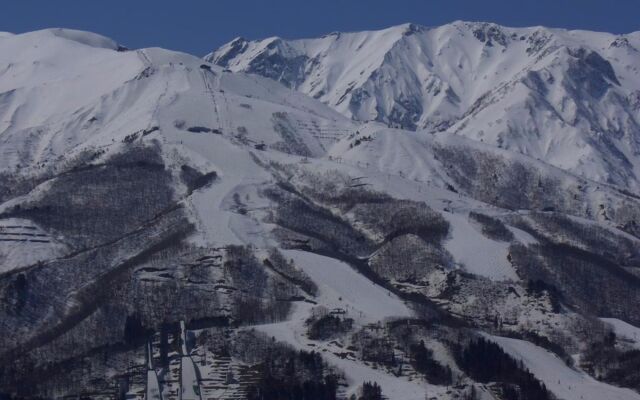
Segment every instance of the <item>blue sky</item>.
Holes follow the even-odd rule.
[[[576,29],[587,29],[623,33],[640,30],[640,0],[422,0],[163,0],[5,0],[0,13],[0,30],[18,33],[48,27],[64,27],[88,30],[106,35],[131,48],[158,46],[202,55],[237,36],[253,39],[275,36],[290,38],[311,37],[334,31],[350,31],[381,28],[406,22],[412,22],[425,25],[438,25],[456,20],[489,21],[511,26],[543,25]]]

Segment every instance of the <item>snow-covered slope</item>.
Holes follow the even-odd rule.
[[[588,400],[608,399],[615,400],[635,400],[640,399],[640,394],[627,389],[623,389],[602,383],[583,373],[572,369],[566,365],[551,352],[527,342],[521,340],[499,337],[489,337],[515,357],[520,360],[537,376],[542,380],[549,389],[553,393],[559,398],[570,400],[577,400],[581,399]]]
[[[248,143],[271,145],[282,142],[282,150],[315,155],[323,154],[326,146],[347,131],[351,124],[338,114],[303,95],[288,90],[266,79],[223,73],[220,68],[210,66],[193,56],[156,49],[126,51],[108,39],[90,33],[53,29],[12,36],[0,40],[0,126],[3,156],[0,161],[0,169],[4,170],[22,165],[46,164],[90,146],[107,146],[126,137],[132,141],[156,127],[163,131],[200,131],[205,134],[212,131],[240,137]],[[292,125],[304,125],[306,129],[301,130],[300,146],[296,147],[295,137],[285,142],[281,136]]]
[[[602,318],[603,322],[610,324],[613,328],[613,330],[618,337],[619,337],[624,341],[626,341],[633,347],[640,349],[640,328],[636,327],[618,319],[612,318]]]
[[[622,188],[584,178],[535,157],[445,131],[434,134],[390,128],[379,121],[364,122],[349,118],[321,101],[267,78],[228,70],[190,55],[157,48],[129,50],[93,33],[54,29],[18,35],[0,34],[0,334],[0,394],[44,398],[123,395],[142,400],[145,393],[168,400],[183,398],[249,398],[286,374],[281,383],[332,389],[340,400],[358,394],[369,380],[379,383],[386,399],[463,398],[475,395],[491,400],[515,383],[497,371],[490,382],[477,378],[461,361],[461,349],[482,332],[496,336],[517,336],[546,345],[561,354],[592,361],[583,367],[613,373],[599,378],[634,389],[633,373],[623,374],[591,353],[603,346],[622,363],[633,355],[622,340],[612,341],[602,317],[623,337],[639,324],[640,199]],[[382,44],[392,50],[403,40],[417,40],[433,30],[405,25],[381,32],[330,36],[314,44],[336,46],[348,39],[371,54]],[[589,378],[578,365],[572,379],[585,392],[595,387],[599,396],[618,392],[633,400],[636,394]],[[528,367],[545,384],[549,378],[541,363],[571,375],[559,360],[540,352]],[[352,67],[345,64],[330,74],[335,84]],[[338,58],[349,60],[349,45]],[[471,85],[473,73],[460,75]],[[565,393],[549,383],[552,393]]]
[[[324,102],[349,117],[362,121],[377,120],[394,127],[432,131],[448,130],[473,139],[532,156],[589,178],[622,185],[638,192],[640,171],[640,105],[640,34],[617,35],[583,31],[568,31],[541,27],[510,28],[488,23],[458,22],[432,28],[406,24],[379,31],[331,34],[317,39],[287,40],[276,38],[254,41],[239,38],[208,55],[206,59],[235,71],[244,71],[272,78]]]
[[[63,171],[71,160],[83,158],[86,152],[98,151],[92,162],[99,163],[99,157],[115,154],[139,143],[159,143],[166,147],[167,163],[187,162],[195,167],[214,171],[224,177],[221,187],[197,192],[186,201],[192,206],[202,240],[219,243],[240,243],[232,231],[232,214],[221,209],[222,202],[236,185],[263,179],[267,176],[254,162],[246,149],[269,149],[302,156],[322,156],[332,144],[352,131],[354,124],[325,105],[264,78],[228,73],[193,56],[156,48],[128,51],[110,40],[92,33],[58,29],[50,29],[5,37],[0,43],[0,172],[47,176]],[[3,271],[34,263],[41,253],[57,254],[57,244],[39,243],[25,247],[22,242],[6,240],[0,249],[0,257],[7,258]],[[0,221],[5,225],[12,225],[11,219]]]

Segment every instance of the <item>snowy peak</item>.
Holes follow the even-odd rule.
[[[288,40],[271,38],[259,41],[235,40],[207,56],[207,60],[232,70],[262,75],[316,98],[350,118],[361,121],[378,121],[392,127],[433,132],[446,130],[496,146],[520,152],[592,179],[639,189],[640,93],[640,34],[615,35],[607,33],[553,29],[543,27],[511,28],[491,23],[458,21],[438,27],[425,27],[413,24],[405,24],[377,31],[331,34],[315,39]]]
[[[501,399],[640,400],[637,376],[640,293],[640,198],[625,189],[582,178],[549,164],[609,181],[636,183],[637,125],[640,91],[633,92],[637,37],[505,28],[492,24],[457,22],[437,29],[408,24],[376,32],[334,33],[318,39],[291,41],[275,38],[253,43],[240,37],[209,57],[221,67],[187,54],[156,48],[123,51],[110,39],[77,31],[49,30],[19,35],[0,35],[0,337],[0,398],[121,398],[133,400],[232,399],[270,397],[377,398],[412,400]],[[414,132],[380,124],[415,126]]]
[[[426,27],[414,24],[405,24],[381,30],[349,33],[333,33],[316,39],[286,40],[276,37],[253,42],[239,37],[206,57],[207,60],[235,71],[244,71],[269,77],[318,98],[349,116],[361,120],[375,120],[410,129],[437,128],[450,124],[482,95],[536,63],[558,47],[587,47],[595,45],[594,50],[633,47],[629,38],[589,32],[554,30],[541,27],[523,28],[509,28],[490,23],[457,21],[440,27]]]
[[[127,49],[125,47],[120,45],[113,40],[104,36],[95,33],[84,31],[62,28],[50,28],[23,34],[25,36],[42,37],[49,36],[53,36],[91,47],[122,51]]]
[[[142,139],[151,140],[158,135],[157,131],[180,133],[196,131],[238,136],[244,142],[276,147],[280,150],[314,156],[325,154],[326,147],[352,127],[352,122],[322,103],[265,78],[229,73],[192,55],[156,48],[124,51],[114,42],[101,36],[83,32],[53,29],[12,36],[0,41],[0,133],[3,143],[0,171],[13,169],[17,166],[51,164],[79,153],[92,146],[109,147]],[[309,127],[299,134],[289,132],[299,126]],[[330,130],[335,137],[321,134],[322,130]]]
[[[358,33],[332,33],[316,39],[288,41],[280,38],[270,38],[259,41],[248,41],[242,38],[238,38],[207,56],[207,60],[235,71],[244,71],[259,74],[279,81],[289,87],[300,88],[317,98],[327,96],[333,86],[337,86],[335,90],[340,90],[344,79],[358,79],[362,82],[383,62],[385,55],[404,34],[416,28],[405,25],[384,30]],[[353,65],[358,65],[363,63],[370,63],[361,71],[352,71]],[[343,63],[342,58],[356,56],[357,63]]]

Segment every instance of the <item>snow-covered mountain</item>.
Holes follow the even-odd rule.
[[[191,55],[157,48],[130,50],[100,35],[64,29],[50,29],[17,35],[0,33],[0,338],[0,398],[251,399],[303,398],[308,399],[506,399],[638,400],[640,276],[640,199],[630,187],[602,182],[566,166],[514,149],[457,135],[467,117],[460,115],[448,129],[433,133],[390,128],[384,122],[353,119],[317,99],[264,77],[232,71]],[[424,27],[405,26],[376,33],[354,34],[376,49],[382,42],[394,47],[397,31],[415,38],[426,35]],[[614,94],[628,89],[605,73],[606,100],[595,112],[612,111]],[[487,27],[484,43],[490,53],[500,45],[499,35]],[[590,69],[607,71],[594,56],[579,55]],[[577,89],[592,88],[594,81],[573,76]]]
[[[238,38],[210,54],[206,59],[233,71],[243,71],[269,77],[320,100],[349,117],[361,121],[380,121],[392,127],[433,132],[446,130],[472,139],[525,154],[591,179],[627,186],[638,193],[640,186],[640,32],[623,35],[582,31],[570,31],[540,27],[511,28],[489,23],[454,22],[450,24],[431,28],[406,24],[379,31],[330,34],[318,39],[286,40],[279,38],[250,41]]]
[[[0,116],[3,135],[3,156],[0,162],[0,171],[19,165],[47,164],[81,151],[88,146],[105,147],[126,137],[131,141],[142,136],[148,130],[164,128],[179,132],[205,127],[242,136],[249,142],[264,142],[270,146],[283,138],[267,123],[275,112],[290,112],[293,121],[338,131],[336,126],[349,127],[354,125],[337,113],[302,95],[287,90],[267,79],[226,73],[192,56],[156,48],[133,51],[124,51],[108,39],[68,30],[46,30],[8,37],[0,42],[0,54],[3,70],[0,79],[1,103]],[[323,155],[325,144],[336,138],[313,138],[304,141],[308,148],[295,150],[315,155]],[[293,138],[284,145],[295,146]],[[254,118],[240,118],[249,112]],[[313,128],[304,133],[313,137]],[[263,107],[252,107],[256,102]],[[77,61],[69,66],[69,60]]]

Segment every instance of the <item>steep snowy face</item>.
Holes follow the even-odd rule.
[[[207,56],[207,60],[234,71],[244,71],[272,78],[324,102],[350,118],[362,121],[373,120],[410,130],[449,131],[486,143],[520,152],[592,179],[627,186],[637,190],[640,173],[640,131],[638,123],[640,114],[640,34],[617,35],[582,31],[567,31],[540,27],[510,28],[488,23],[455,22],[441,27],[429,28],[407,24],[380,31],[330,34],[322,38],[286,41],[277,37],[254,42],[238,38]]]
[[[95,136],[100,131],[118,120],[123,124],[135,121],[142,111],[140,107],[131,110],[132,101],[141,90],[132,90],[133,85],[129,84],[144,67],[142,60],[133,52],[118,51],[124,49],[109,39],[91,33],[59,29],[50,29],[18,35],[9,35],[0,38],[0,129],[2,140],[2,156],[0,160],[0,169],[17,168],[35,163],[53,160]],[[109,131],[102,136],[109,136]]]
[[[577,173],[591,179],[625,186],[637,191],[640,174],[640,131],[637,108],[633,106],[640,81],[632,66],[637,65],[635,50],[613,48],[607,49],[603,40],[599,49],[577,44],[566,44],[551,46],[542,51],[531,66],[524,69],[508,80],[482,95],[449,130],[466,137],[525,154],[542,160],[560,168]],[[610,59],[619,60],[615,69]],[[596,37],[592,42],[598,48]]]

